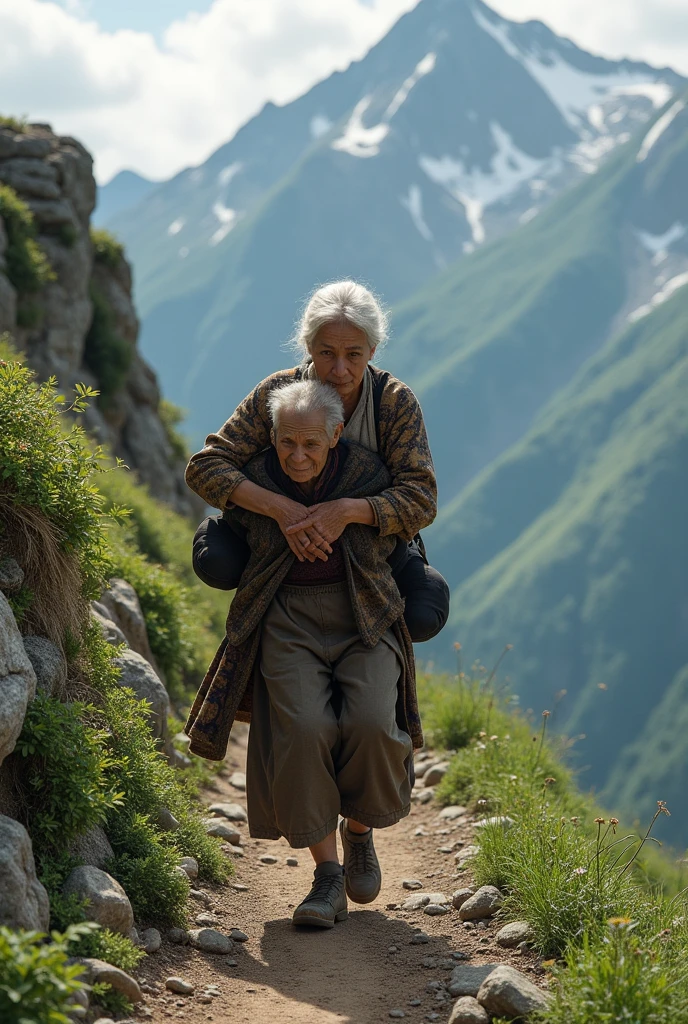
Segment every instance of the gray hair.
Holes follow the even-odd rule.
[[[364,332],[371,349],[384,345],[388,335],[388,314],[373,293],[361,284],[351,280],[331,282],[319,288],[310,296],[298,324],[293,346],[307,356],[318,332],[325,324],[347,322]]]
[[[332,439],[337,426],[344,422],[344,410],[342,400],[332,387],[315,380],[301,380],[274,389],[268,397],[268,406],[274,430],[278,429],[280,418],[285,412],[290,412],[308,415],[317,412],[324,412],[325,426],[328,437]]]

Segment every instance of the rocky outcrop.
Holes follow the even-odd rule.
[[[67,681],[67,663],[64,655],[57,646],[44,636],[23,636],[23,642],[26,653],[33,667],[36,677],[38,691],[48,696],[59,696]]]
[[[162,682],[148,661],[139,654],[129,649],[122,652],[114,661],[121,671],[118,685],[131,688],[139,699],[148,701],[151,706],[149,721],[150,728],[155,738],[165,743],[167,739],[167,719],[170,713],[170,703],[168,694]]]
[[[29,835],[20,823],[0,814],[0,925],[16,929],[47,931],[49,922],[49,900],[47,892],[36,876],[32,845]]]
[[[0,213],[0,333],[8,330],[41,380],[55,374],[62,390],[68,391],[79,380],[104,391],[86,347],[94,315],[94,299],[107,310],[109,326],[117,341],[122,378],[106,400],[91,403],[83,418],[84,425],[140,476],[155,496],[183,513],[200,512],[202,505],[183,483],[184,458],[176,448],[160,416],[160,393],[154,372],[143,360],[137,348],[139,324],[133,304],[131,270],[125,258],[115,247],[96,260],[90,234],[90,218],[95,202],[96,189],[90,153],[74,138],[55,135],[48,125],[32,124],[19,133],[8,127],[0,127],[0,183],[11,187],[31,211],[38,234],[38,242],[49,261],[55,278],[31,298],[32,317],[22,314],[21,299],[7,272],[8,231]]]
[[[140,655],[154,667],[159,675],[161,674],[150,647],[146,623],[136,591],[125,579],[113,578],[109,580],[109,589],[102,594],[99,604],[107,610],[108,616],[122,632],[130,648]]]
[[[12,752],[22,728],[28,704],[34,697],[36,689],[36,676],[26,651],[11,608],[4,595],[0,590],[0,765],[8,754]]]

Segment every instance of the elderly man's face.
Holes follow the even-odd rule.
[[[332,438],[328,436],[325,426],[325,413],[321,412],[308,415],[285,411],[280,418],[279,426],[272,432],[272,441],[277,453],[282,470],[295,482],[302,484],[317,478],[325,466],[330,449],[334,447],[339,439],[343,425],[338,425]]]
[[[365,332],[347,322],[336,322],[322,326],[311,345],[311,354],[316,372],[320,380],[333,386],[346,405],[347,399],[358,398],[360,388],[367,365],[376,350],[370,347]]]

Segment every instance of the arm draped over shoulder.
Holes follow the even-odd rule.
[[[393,483],[380,494],[367,499],[373,508],[375,523],[382,536],[397,535],[408,540],[434,520],[437,509],[437,493],[435,473],[420,405],[410,388],[390,375],[385,385],[380,402],[380,456],[391,473]],[[217,433],[208,435],[203,449],[192,456],[186,470],[186,483],[212,507],[223,509],[231,502],[231,493],[246,477],[242,471],[251,459],[270,444],[270,420],[267,399],[274,388],[291,381],[298,375],[298,368],[275,373],[262,381],[241,403]]]

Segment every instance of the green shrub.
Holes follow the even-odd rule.
[[[134,1007],[126,998],[123,993],[113,989],[112,986],[106,983],[97,983],[92,986],[91,995],[93,1003],[110,1015],[129,1015],[134,1011]]]
[[[167,399],[163,398],[159,403],[158,414],[162,422],[167,438],[174,453],[179,460],[188,461],[190,453],[187,441],[178,429],[179,425],[184,421],[186,414],[184,410]]]
[[[85,987],[78,979],[81,969],[79,965],[68,965],[69,945],[92,930],[92,925],[71,926],[64,934],[54,932],[50,943],[43,943],[44,936],[37,932],[13,931],[0,926],[0,1020],[5,1024],[70,1024],[68,1015],[72,996]]]
[[[36,231],[32,213],[27,205],[10,186],[0,183],[0,218],[4,221],[8,242],[5,259],[7,277],[22,299],[27,294],[38,292],[46,283],[55,279],[55,275],[45,254],[35,238]]]
[[[153,826],[145,815],[133,814],[128,811],[121,814],[110,823],[110,836],[116,856],[108,865],[109,870],[125,888],[133,907],[136,918],[142,921],[183,926],[186,922],[186,905],[189,889],[188,880],[175,870],[179,862],[180,854],[175,844],[164,845],[161,839],[160,831]]]
[[[19,118],[7,115],[0,115],[0,128],[10,129],[17,133],[24,133],[26,130],[28,122],[28,118],[26,116]]]
[[[117,269],[124,257],[124,249],[122,245],[111,233],[104,229],[92,228],[90,230],[90,236],[93,247],[94,259],[111,269]]]
[[[92,321],[85,340],[84,351],[84,362],[95,375],[100,389],[99,404],[106,409],[110,405],[115,394],[123,387],[133,356],[133,347],[117,333],[115,326],[115,318],[109,303],[96,286],[92,285],[90,291],[93,308]]]

